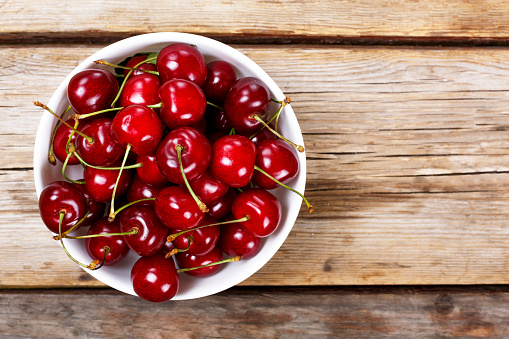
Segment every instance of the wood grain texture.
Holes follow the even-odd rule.
[[[389,37],[393,39],[412,37],[425,37],[437,39],[449,37],[478,39],[482,38],[503,39],[507,42],[509,31],[507,20],[509,13],[509,1],[497,0],[463,0],[459,1],[445,0],[405,1],[382,0],[373,2],[368,0],[340,1],[238,1],[212,0],[205,3],[196,0],[183,2],[175,1],[125,1],[120,7],[117,1],[103,1],[91,0],[81,1],[78,6],[74,1],[16,1],[2,0],[0,4],[0,40],[15,39],[40,41],[56,39],[97,39],[124,36],[150,32],[175,31],[203,34],[217,37],[226,36],[284,38],[297,38],[316,37],[325,42],[343,37]]]
[[[327,288],[316,290],[299,288],[271,289],[241,289],[237,288],[217,295],[196,300],[158,304],[151,304],[138,298],[101,290],[39,291],[21,293],[20,291],[0,292],[0,336],[12,338],[36,337],[41,338],[66,338],[74,336],[92,338],[157,338],[169,336],[183,338],[323,338],[330,337],[365,338],[450,338],[457,337],[466,338],[507,337],[509,333],[507,321],[509,314],[509,294],[507,289],[491,288],[472,288],[465,290],[450,288],[426,289],[347,289]]]
[[[316,207],[316,213],[309,215],[303,209],[289,238],[271,261],[243,285],[331,285],[508,283],[509,189],[508,112],[509,68],[509,49],[415,48],[361,48],[302,46],[241,46],[236,46],[266,70],[293,101],[292,105],[303,130],[307,149],[308,171],[307,196]],[[0,96],[4,118],[0,128],[1,161],[0,186],[4,194],[0,195],[0,287],[101,286],[65,257],[39,220],[32,176],[32,147],[41,111],[31,105],[31,100],[47,101],[58,84],[71,69],[101,46],[7,46],[0,50]]]

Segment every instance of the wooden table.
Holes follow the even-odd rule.
[[[500,337],[509,336],[509,154],[509,1],[492,0],[364,1],[194,1],[45,1],[0,1],[0,94],[3,118],[0,127],[0,233],[0,337],[204,337],[391,337]],[[233,45],[265,69],[291,100],[305,138],[308,169],[307,196],[317,209],[313,215],[303,209],[285,245],[265,267],[238,287],[204,299],[153,305],[105,287],[71,262],[49,236],[39,217],[33,179],[32,157],[36,131],[42,111],[32,105],[32,100],[47,102],[59,83],[81,61],[107,44],[132,35],[163,30],[201,34]]]

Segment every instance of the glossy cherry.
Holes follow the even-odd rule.
[[[210,167],[211,172],[216,179],[231,187],[242,187],[249,184],[253,175],[256,153],[256,148],[253,142],[246,137],[239,135],[228,135],[215,142],[212,148],[212,157]]]
[[[207,74],[206,64],[202,54],[198,50],[197,48],[188,44],[180,43],[175,43],[165,47],[159,52],[156,65],[160,75],[161,80],[165,82],[172,79],[183,79],[191,81],[195,83],[199,86],[202,86],[205,81]]]
[[[133,71],[130,76],[130,77],[134,77],[139,75],[150,74],[148,73],[139,70],[141,70],[156,71],[157,71],[157,68],[155,64],[148,62],[146,62],[136,67],[138,70],[133,70]],[[127,63],[126,66],[127,67],[133,68],[139,64],[141,62],[146,60],[148,56],[149,55],[140,55],[132,57]],[[124,76],[128,76],[127,75],[130,71],[129,69],[125,69],[124,72]]]
[[[87,251],[91,258],[102,261],[104,258],[104,249],[106,246],[110,249],[104,262],[104,266],[111,266],[123,260],[129,252],[129,249],[123,235],[113,235],[111,236],[105,236],[90,238],[86,239],[85,243]],[[119,220],[115,220],[112,222],[107,222],[107,217],[103,217],[92,224],[87,233],[87,235],[117,233],[121,232]]]
[[[268,139],[260,142],[257,146],[257,152],[255,164],[257,166],[279,181],[285,184],[292,180],[297,174],[299,170],[299,162],[297,157],[293,148],[289,146],[286,142],[279,140]],[[259,187],[268,190],[280,187],[280,185],[265,175],[258,171],[255,171],[253,178],[253,183]]]
[[[202,90],[198,85],[190,81],[182,79],[174,79],[163,83],[159,90],[159,98],[162,103],[162,107],[160,111],[160,116],[163,123],[170,128],[175,128],[183,126],[191,126],[196,124],[201,120],[205,113],[207,105],[207,102]]]
[[[241,225],[251,233],[258,237],[266,237],[273,233],[277,228],[281,220],[282,214],[281,204],[276,197],[267,191],[259,188],[253,188],[238,194],[232,205],[232,210],[233,216],[238,219],[248,216],[249,220],[242,222]]]
[[[172,241],[176,249],[184,250],[188,254],[203,255],[212,250],[216,245],[220,236],[220,228],[219,224],[214,226],[209,226],[201,228],[181,234]],[[197,227],[207,225],[215,224],[217,221],[209,216],[205,216]]]
[[[145,300],[153,302],[163,302],[171,299],[177,294],[179,286],[179,276],[175,266],[174,258],[165,258],[164,253],[159,253],[153,256],[140,258],[134,265],[131,271],[131,280],[135,293],[140,297]]]
[[[252,77],[246,77],[238,80],[228,93],[224,102],[224,110],[227,118],[231,126],[235,128],[240,133],[253,133],[260,129],[262,125],[252,117],[257,115],[264,119],[267,115],[271,101],[270,93],[266,85],[259,79]]]
[[[89,113],[106,109],[110,107],[119,89],[119,85],[114,75],[109,71],[102,69],[88,69],[80,72],[73,76],[70,81],[68,87],[68,98],[69,102],[76,113],[83,114]]]
[[[84,184],[76,183],[72,184],[77,187],[83,194],[87,200],[89,207],[89,212],[87,216],[83,222],[83,226],[87,226],[91,224],[103,216],[105,211],[106,205],[103,203],[93,200],[86,188]],[[84,181],[84,178],[77,181],[80,182]]]
[[[129,232],[134,228],[138,228],[138,232],[136,234],[124,236],[126,243],[132,251],[141,256],[151,256],[161,251],[166,241],[169,231],[160,221],[157,217],[152,207],[135,204],[122,211],[120,215],[120,227],[122,232]]]
[[[62,123],[57,129],[54,140],[54,153],[57,159],[63,163],[66,159],[67,155],[66,149],[67,143],[72,131],[73,130],[66,125]],[[76,165],[80,163],[78,159],[73,154],[69,158],[67,165]],[[69,125],[74,126],[75,124],[75,120],[71,118],[66,121]],[[71,143],[74,143],[78,135],[74,133],[71,139]],[[78,130],[81,130],[80,126],[78,126]]]
[[[142,199],[152,198],[156,198],[159,193],[166,187],[164,186],[156,186],[148,184],[142,181],[138,175],[134,175],[132,179],[131,183],[127,192],[127,198],[128,202],[133,202]],[[137,203],[138,204],[154,206],[154,200],[150,201],[145,201]]]
[[[86,167],[84,171],[85,186],[91,197],[94,200],[105,203],[111,200],[116,181],[119,174],[120,170],[114,170],[98,169],[90,167]],[[117,198],[126,193],[131,180],[131,174],[130,170],[123,170],[120,177],[118,186],[116,190],[116,198]],[[118,167],[121,165],[117,162],[111,165],[111,167]]]
[[[223,252],[217,246],[207,253],[203,255],[199,255],[189,254],[185,252],[175,254],[175,257],[177,264],[180,269],[184,268],[191,268],[209,264],[220,261],[223,256]],[[196,277],[207,277],[213,275],[221,269],[221,265],[215,265],[184,272],[189,275]]]
[[[222,220],[231,214],[231,208],[234,200],[236,196],[235,189],[230,188],[223,197],[214,203],[207,205],[209,209],[208,215],[212,217],[217,220]]]
[[[142,181],[146,183],[151,185],[160,186],[164,185],[168,183],[168,179],[162,174],[157,165],[156,152],[146,155],[138,155],[136,159],[136,163],[140,163],[143,165],[136,169],[138,175]]]
[[[175,147],[179,145],[183,147],[182,154],[182,163],[186,177],[188,181],[193,180],[202,174],[206,170],[209,165],[211,157],[211,147],[209,142],[206,137],[195,129],[190,127],[181,127],[171,131],[161,142],[158,147],[156,152],[157,164],[162,174],[171,182],[178,184],[183,184],[184,180],[179,165],[177,152]]]
[[[113,139],[111,135],[111,131],[112,119],[108,118],[99,118],[91,121],[84,125],[81,131],[86,135],[93,138],[93,143],[88,142],[83,136],[77,136],[75,142],[77,154],[87,163],[94,166],[106,166],[111,164],[120,159],[124,153],[124,148]]]
[[[229,256],[242,256],[244,260],[253,257],[261,250],[261,238],[255,236],[244,228],[240,223],[222,225],[220,230],[221,234],[219,239],[218,246],[223,252]],[[225,220],[234,220],[234,217],[230,217]]]
[[[128,79],[124,86],[123,90],[120,96],[120,107],[126,107],[134,104],[147,105],[154,105],[159,103],[160,101],[158,93],[160,85],[161,84],[159,79],[156,75],[144,73]]]
[[[209,170],[206,170],[203,174],[191,181],[189,183],[194,193],[198,196],[201,201],[207,205],[211,204],[219,200],[225,195],[229,188],[226,184],[223,183],[218,180],[211,174]]]
[[[117,113],[113,119],[111,127],[111,134],[114,139],[123,146],[131,145],[133,152],[139,155],[148,154],[152,153],[157,147],[162,138],[163,132],[163,127],[159,118],[155,112],[150,108],[140,105],[132,105],[124,108]]]
[[[67,231],[81,220],[86,214],[88,210],[88,204],[86,199],[82,192],[71,183],[63,181],[56,181],[46,186],[39,197],[39,209],[42,220],[49,230],[55,233],[59,233],[59,226],[60,212],[65,210],[65,216],[62,222],[61,229],[62,233]],[[82,226],[80,224],[75,230]]]
[[[191,195],[188,190],[178,186],[172,186],[162,190],[156,198],[155,203],[155,212],[164,225],[169,228],[179,230],[183,230],[192,228],[198,225],[205,215],[200,209]]]
[[[206,65],[207,69],[207,76],[202,88],[208,100],[217,103],[222,103],[231,87],[236,83],[237,77],[234,68],[229,62],[218,60],[209,63]]]

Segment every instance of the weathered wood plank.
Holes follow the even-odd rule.
[[[459,289],[452,288],[418,289],[395,288],[381,289],[340,289],[336,288],[314,289],[293,288],[277,289],[243,289],[238,288],[210,297],[187,301],[152,304],[135,297],[122,295],[102,290],[36,291],[28,293],[22,291],[0,292],[0,336],[7,337],[67,338],[72,336],[100,338],[165,337],[170,335],[181,338],[212,337],[229,338],[247,337],[294,338],[320,337],[378,338],[401,337],[423,338],[438,337],[444,338],[459,337],[469,338],[504,337],[509,336],[509,294],[506,288],[485,288]]]
[[[151,1],[138,2],[128,1],[119,6],[117,1],[99,1],[91,0],[76,2],[50,0],[25,2],[0,1],[1,14],[0,21],[0,39],[5,42],[11,39],[40,41],[58,39],[99,40],[150,32],[177,31],[201,34],[218,37],[229,36],[276,39],[295,41],[302,39],[316,38],[323,42],[334,41],[350,37],[388,37],[387,42],[414,37],[419,38],[431,38],[444,42],[443,37],[470,38],[476,41],[481,38],[501,39],[506,42],[509,37],[509,27],[506,22],[509,12],[508,2],[503,0],[468,0],[454,1],[450,0],[402,1],[383,0],[374,2],[366,0],[344,1],[237,1],[211,0],[204,4],[200,1],[188,1],[184,4],[178,1]]]
[[[304,133],[308,158],[308,176],[307,195],[317,208],[313,215],[301,214],[289,238],[270,263],[243,284],[249,285],[320,285],[509,283],[509,257],[507,221],[509,217],[509,154],[507,150],[509,67],[508,49],[482,49],[356,48],[297,46],[236,46],[263,67],[289,96]],[[41,111],[31,105],[31,100],[47,101],[58,84],[77,63],[101,46],[8,46],[0,51],[0,97],[5,118],[0,126],[1,163],[0,168],[0,186],[4,194],[0,196],[0,249],[0,285],[4,287],[96,286],[100,285],[65,257],[39,220],[31,170],[34,137]]]

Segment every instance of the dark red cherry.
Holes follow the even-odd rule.
[[[63,234],[82,219],[88,211],[88,204],[86,199],[82,192],[71,183],[63,181],[56,181],[46,186],[39,197],[39,209],[42,220],[49,230],[55,233],[59,234],[59,226],[60,212],[65,210],[65,216],[62,222],[61,230]],[[82,226],[80,224],[76,229]]]
[[[112,170],[98,169],[90,167],[86,167],[84,171],[85,186],[91,197],[94,200],[105,203],[111,201],[112,196],[116,181],[119,174],[120,170]],[[116,192],[116,198],[117,198],[126,193],[131,180],[131,174],[130,170],[126,170],[124,169],[121,174]],[[111,167],[120,167],[121,163],[117,162],[111,165]]]
[[[160,117],[165,126],[171,128],[175,128],[183,126],[191,126],[196,124],[201,120],[205,113],[207,105],[205,96],[200,87],[191,81],[180,79],[174,79],[163,83],[159,90],[159,98],[163,105],[160,111]]]
[[[107,246],[110,250],[106,257],[104,264],[106,266],[114,265],[122,260],[127,256],[129,249],[123,235],[116,235],[114,236],[104,236],[92,238],[87,238],[85,243],[87,251],[91,258],[96,259],[102,262],[104,259],[104,247]],[[95,222],[88,230],[87,235],[103,234],[108,233],[119,233],[121,232],[119,220],[116,219],[109,223],[107,217],[103,217]]]
[[[147,59],[148,55],[139,55],[131,58],[126,65],[126,67],[130,67],[133,68],[139,64],[141,62]],[[157,71],[157,68],[155,64],[148,62],[142,64],[135,68],[139,69],[151,71]],[[148,74],[150,74],[142,71],[137,70],[133,70],[133,71],[130,76],[130,77],[134,77],[139,75]],[[130,70],[125,68],[124,73],[124,77],[125,75],[126,77]]]
[[[187,232],[175,238],[173,241],[175,248],[183,250],[188,254],[203,255],[212,250],[216,245],[220,236],[220,227],[217,225],[202,228]],[[198,225],[199,226],[214,224],[218,222],[209,216],[205,216]]]
[[[193,180],[202,174],[208,168],[211,157],[211,147],[209,142],[206,137],[195,129],[190,127],[181,127],[171,131],[161,142],[157,149],[156,153],[157,163],[160,171],[169,181],[178,184],[183,184],[184,180],[179,165],[177,152],[175,146],[179,145],[183,147],[181,155],[183,168],[188,181]]]
[[[138,175],[134,175],[132,179],[131,183],[127,192],[127,199],[130,203],[141,199],[152,198],[156,198],[159,193],[166,187],[162,186],[158,186],[150,185],[142,181]],[[137,203],[138,204],[145,205],[154,206],[154,201],[145,201]]]
[[[157,114],[150,108],[140,105],[132,105],[126,107],[119,111],[112,121],[111,132],[113,138],[120,144],[124,146],[131,145],[133,152],[139,155],[148,154],[154,152],[162,138],[163,132],[163,126]]]
[[[198,123],[191,126],[190,127],[194,128],[204,135],[206,134],[207,129],[207,125],[206,121],[205,116],[203,116]]]
[[[136,161],[137,163],[141,163],[143,165],[137,168],[137,173],[141,180],[146,183],[151,185],[160,186],[164,185],[168,183],[168,179],[161,173],[157,165],[156,154],[155,152],[147,155],[138,155]]]
[[[84,114],[106,109],[111,107],[111,105],[119,89],[119,85],[114,75],[109,71],[102,69],[89,69],[78,73],[71,78],[68,87],[68,100],[75,112],[79,114]]]
[[[54,153],[57,159],[63,163],[66,159],[67,155],[66,149],[67,143],[71,134],[72,130],[64,124],[62,123],[57,129],[54,140]],[[76,165],[80,163],[78,159],[73,154],[69,158],[67,165]],[[69,125],[74,126],[75,124],[75,120],[71,118],[66,121]],[[74,143],[78,134],[74,133],[71,139],[71,143]],[[78,126],[78,130],[82,130],[80,126]]]
[[[256,145],[258,145],[261,141],[269,139],[274,140],[278,139],[276,135],[273,133],[267,128],[264,128],[259,132],[252,138],[250,138],[251,136],[255,133],[248,133],[248,135],[244,135],[247,137],[251,139],[252,142]]]
[[[241,223],[241,225],[251,233],[258,237],[266,237],[273,233],[277,228],[281,220],[282,212],[280,203],[276,197],[267,191],[259,188],[253,188],[238,194],[232,205],[232,212],[235,219],[240,219],[247,216],[250,219]]]
[[[200,209],[188,190],[178,186],[172,186],[162,190],[156,198],[155,203],[155,211],[157,215],[166,227],[173,229],[182,230],[189,229],[197,226],[204,216],[204,214]]]
[[[212,148],[212,157],[210,166],[210,170],[216,179],[231,187],[242,187],[249,184],[253,175],[256,153],[256,146],[247,138],[240,135],[228,135],[215,142]]]
[[[150,257],[142,257],[135,263],[131,271],[131,279],[135,293],[140,297],[145,300],[153,302],[163,302],[171,299],[177,294],[179,286],[179,276],[175,266],[174,258],[165,258],[163,252]]]
[[[209,209],[208,215],[212,217],[217,220],[222,220],[231,214],[231,208],[234,200],[236,196],[235,189],[230,188],[223,197],[214,203],[207,205]]]
[[[211,251],[203,255],[188,254],[185,252],[175,254],[175,257],[177,264],[180,269],[196,267],[213,263],[222,260],[223,252],[218,247],[214,247]],[[220,270],[222,265],[215,265],[184,272],[185,273],[195,277],[206,277],[210,276],[214,274]]]
[[[147,105],[154,105],[159,103],[160,101],[158,93],[160,85],[160,80],[156,75],[145,73],[128,79],[120,96],[120,107],[126,107],[134,104]]]
[[[87,200],[89,207],[89,212],[86,218],[83,222],[83,226],[87,226],[91,224],[103,216],[105,211],[106,206],[104,203],[98,202],[92,199],[90,195],[86,189],[85,184],[73,183],[73,185],[77,187],[83,194]],[[84,179],[81,179],[77,181],[84,181]]]
[[[234,69],[232,65],[225,61],[220,60],[211,62],[206,65],[207,69],[207,76],[205,82],[202,86],[202,88],[208,100],[217,103],[222,103],[231,87],[235,84],[237,77]]]
[[[231,257],[240,256],[244,259],[247,259],[255,256],[261,249],[261,238],[254,236],[238,223],[222,225],[220,231],[221,233],[218,245],[224,253]],[[229,220],[234,220],[233,216],[226,219]]]
[[[290,147],[286,142],[279,140],[268,139],[261,142],[257,145],[257,152],[255,164],[257,166],[279,181],[285,184],[292,180],[297,174],[299,170],[299,162],[293,147]],[[259,171],[255,171],[253,178],[253,183],[259,187],[268,190],[277,188],[281,186]]]
[[[207,134],[207,137],[211,145],[211,146],[218,140],[224,136],[228,135],[228,134],[221,132],[214,132]]]
[[[173,242],[166,242],[162,249],[161,250],[162,253],[167,254],[175,249],[175,245],[174,247]]]
[[[209,170],[207,170],[197,178],[189,182],[190,185],[195,194],[198,196],[201,201],[207,205],[211,204],[219,200],[225,195],[229,188],[228,186],[219,181],[211,174]]]
[[[75,142],[78,155],[87,163],[94,166],[106,166],[120,159],[125,152],[124,148],[113,139],[111,135],[111,129],[112,119],[106,118],[99,118],[91,121],[83,126],[81,130],[84,134],[92,138],[93,138],[93,143],[89,143],[86,139],[78,135]]]
[[[217,132],[215,131],[222,132],[227,134],[231,131],[231,126],[228,121],[224,112],[224,110],[220,110],[212,106],[208,106],[205,115],[207,123],[207,127],[209,132]]]
[[[231,126],[235,128],[238,133],[254,133],[262,127],[261,123],[253,119],[252,115],[256,114],[264,120],[270,107],[271,100],[270,93],[266,85],[259,79],[251,77],[246,77],[238,80],[235,85],[231,88],[226,97],[224,103],[224,110],[227,118]]]
[[[132,251],[141,256],[151,256],[161,251],[166,241],[170,231],[163,225],[157,217],[152,207],[135,204],[122,211],[120,215],[120,224],[121,232],[130,232],[134,227],[138,228],[138,232],[136,234],[124,236],[126,243]]]
[[[172,79],[183,79],[191,81],[195,83],[199,86],[202,86],[205,81],[207,74],[207,70],[204,58],[197,48],[187,44],[181,43],[177,43],[166,46],[159,52],[156,65],[162,82],[165,82]]]

